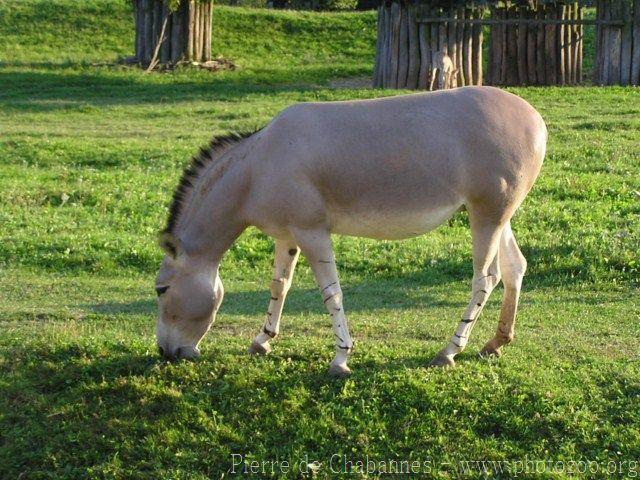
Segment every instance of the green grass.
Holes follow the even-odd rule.
[[[260,127],[285,106],[300,101],[373,97],[396,92],[330,89],[330,79],[367,74],[372,68],[375,18],[372,14],[319,14],[216,8],[214,51],[238,62],[239,70],[214,75],[189,68],[159,75],[107,64],[131,52],[133,33],[127,4],[121,0],[0,1],[0,361],[0,478],[229,478],[233,452],[252,460],[323,461],[318,478],[333,478],[328,463],[334,453],[353,459],[431,461],[418,477],[461,478],[465,460],[566,461],[566,470],[527,475],[545,478],[582,477],[569,461],[596,461],[601,469],[588,477],[601,478],[612,465],[631,475],[640,456],[639,262],[640,240],[640,91],[628,88],[513,88],[540,110],[550,129],[549,151],[540,179],[512,223],[529,264],[515,340],[502,359],[481,362],[474,354],[495,329],[501,292],[495,292],[457,368],[447,371],[425,369],[429,359],[447,342],[468,299],[471,270],[467,217],[462,214],[428,236],[399,243],[336,237],[335,244],[353,333],[358,343],[351,362],[354,375],[346,381],[331,380],[325,373],[333,352],[330,326],[306,262],[301,263],[285,311],[282,333],[268,358],[249,358],[244,351],[262,323],[268,299],[272,242],[254,229],[247,232],[227,255],[220,271],[228,294],[198,363],[164,364],[156,356],[153,329],[155,314],[153,280],[161,255],[154,243],[182,165],[214,134]],[[287,473],[256,476],[299,478],[294,468]]]

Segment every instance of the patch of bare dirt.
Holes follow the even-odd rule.
[[[372,88],[372,80],[370,76],[365,76],[363,77],[355,77],[336,79],[332,80],[329,84],[330,87],[334,89],[357,89]]]

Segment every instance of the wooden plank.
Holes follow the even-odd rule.
[[[153,53],[153,14],[151,0],[143,0],[144,12],[144,52],[143,63],[145,66],[148,65],[151,60]]]
[[[420,50],[419,27],[416,21],[416,6],[410,4],[408,7],[408,19],[409,53],[409,63],[407,77],[406,87],[410,89],[416,89],[418,86],[418,80],[420,69]]]
[[[521,23],[520,19],[458,19],[451,17],[444,16],[442,17],[434,17],[418,19],[418,23],[424,23],[428,24],[437,23],[454,23],[458,24],[465,23],[485,25],[517,25]],[[597,20],[584,19],[577,21],[566,19],[556,19],[525,20],[526,24],[559,25],[570,25],[574,24],[591,25],[617,26],[622,27],[625,23],[620,20]]]
[[[165,29],[164,36],[161,40],[162,42],[160,53],[160,62],[164,64],[169,62],[171,57],[171,28],[172,24],[171,20],[169,7],[167,1],[168,0],[163,0],[162,5],[162,13],[163,23],[166,19],[167,24]]]
[[[566,85],[565,56],[565,32],[564,25],[556,25],[556,42],[557,73],[558,77],[557,78],[558,84],[562,85]],[[562,5],[558,5],[556,8],[556,14],[559,18],[563,18],[566,14],[566,6]]]
[[[609,85],[610,57],[611,52],[610,47],[610,27],[603,27],[602,32],[602,51],[601,66],[600,85]],[[611,6],[608,0],[604,0],[601,2],[602,8],[603,18],[606,19],[610,18],[611,12]]]
[[[507,53],[506,62],[506,85],[518,85],[520,82],[518,74],[518,45],[517,24],[508,24],[506,27],[506,49]],[[518,17],[518,13],[516,7],[512,7],[504,10],[508,18]]]
[[[171,62],[175,63],[181,60],[183,55],[183,40],[182,36],[183,30],[183,15],[186,10],[184,9],[184,5],[180,5],[176,11],[171,13]]]
[[[386,36],[385,43],[385,53],[384,76],[383,80],[384,84],[384,88],[390,88],[391,77],[392,55],[393,57],[392,48],[392,25],[391,6],[389,5],[386,9],[386,25],[385,32]]]
[[[569,25],[566,29],[566,35],[565,39],[566,47],[566,57],[567,83],[572,85],[575,84],[575,75],[574,64],[573,45],[574,41],[575,25]],[[574,5],[572,4],[567,7],[567,17],[573,19],[574,17]]]
[[[557,85],[557,77],[556,70],[557,72],[556,51],[556,26],[552,24],[545,25],[546,30],[545,35],[545,76],[547,85]],[[555,18],[554,8],[551,6],[545,6],[545,14],[546,18]]]
[[[206,20],[204,27],[205,36],[204,41],[204,59],[207,63],[211,58],[211,27],[213,20],[213,2],[209,0],[206,4],[205,8],[207,13]]]
[[[583,56],[584,34],[584,29],[583,25],[578,25],[578,55],[576,75],[577,79],[577,83],[582,83],[583,77],[583,72],[582,68],[583,62]],[[579,5],[578,9],[579,13],[579,18],[583,18],[583,7]]]
[[[396,89],[398,85],[398,69],[399,47],[401,20],[401,8],[399,3],[393,2],[391,6],[391,49],[390,53],[391,57],[389,76],[387,87],[388,88]]]
[[[594,70],[593,80],[595,84],[601,84],[603,55],[603,32],[604,28],[602,24],[598,24],[596,27],[596,37],[595,41],[596,55]],[[597,20],[602,20],[604,17],[604,12],[602,6],[603,0],[596,0],[596,16]]]
[[[194,48],[195,44],[195,4],[194,0],[189,0],[187,15],[188,13],[187,30],[187,59],[192,62],[195,58],[195,52]]]
[[[409,58],[409,42],[407,5],[402,5],[401,3],[400,14],[399,47],[398,56],[398,71],[397,88],[406,89]]]
[[[536,40],[537,44],[536,51],[536,76],[539,85],[547,85],[546,74],[545,50],[546,38],[546,29],[545,25],[541,24],[537,28],[537,35]],[[538,19],[544,19],[545,15],[545,12],[543,8],[539,8],[536,13]]]
[[[474,85],[473,78],[472,55],[472,34],[473,26],[470,24],[464,24],[462,46],[462,64],[464,80],[465,85]],[[465,17],[468,18],[473,14],[471,9],[467,9],[465,12]]]
[[[141,59],[141,49],[142,51],[141,42],[142,35],[141,31],[142,27],[141,15],[140,0],[133,0],[134,15],[135,29],[135,34],[134,47],[136,59],[139,62]]]
[[[431,67],[431,58],[432,54],[431,47],[431,27],[426,24],[419,24],[418,30],[419,32],[420,56],[420,66],[418,78],[418,88],[422,90],[426,90],[428,86],[429,78],[428,78]]]
[[[509,64],[508,61],[508,50],[509,32],[507,28],[509,24],[505,24],[501,26],[501,36],[500,40],[501,48],[501,62],[499,76],[500,79],[499,84],[504,86],[507,82],[507,72]],[[507,8],[502,8],[498,10],[501,12],[502,18],[508,18]]]
[[[372,86],[375,88],[379,87],[380,75],[381,59],[381,55],[382,51],[381,44],[383,40],[383,28],[384,28],[382,16],[383,14],[383,8],[381,4],[377,11],[377,32],[374,69],[373,71]]]
[[[622,27],[621,36],[620,71],[620,85],[630,85],[631,81],[631,74],[633,31],[632,8],[634,7],[627,1],[622,2],[622,17],[625,23],[626,24]]]
[[[529,84],[527,64],[527,51],[528,29],[528,25],[522,21],[517,27],[517,63],[519,82],[521,84]],[[527,8],[523,6],[518,9],[518,15],[521,20],[526,20]]]
[[[465,85],[465,80],[463,60],[463,52],[464,44],[463,46],[464,32],[466,25],[464,24],[456,24],[456,59],[457,77],[457,81],[456,86],[461,87]],[[464,9],[460,8],[457,13],[457,18],[465,18],[465,13]]]
[[[431,46],[432,62],[433,60],[433,56],[439,51],[440,47],[440,24],[431,24],[431,31],[430,38]],[[430,65],[427,78],[428,82],[428,88],[431,89],[432,79],[433,74],[434,76],[433,65],[433,61]]]
[[[473,85],[483,85],[483,36],[482,25],[474,23],[472,31],[472,69]],[[481,17],[483,16],[484,9],[476,9],[474,15]]]
[[[640,85],[640,0],[635,0],[634,4],[633,27],[633,49],[632,56],[631,79],[631,84],[635,86]]]
[[[448,46],[447,23],[439,23],[438,26],[438,41],[439,51],[444,52],[442,53],[448,54]]]
[[[577,68],[576,61],[577,63],[577,49],[576,49],[578,38],[576,25],[571,25],[569,29],[569,55],[570,71],[569,80],[570,84],[575,85],[577,82],[577,78],[576,74]],[[577,2],[571,3],[569,15],[571,19],[576,19],[578,11]]]
[[[527,66],[527,76],[528,84],[533,85],[538,84],[536,66],[536,42],[538,25],[530,24],[527,28],[527,54],[526,52],[527,60],[526,62]],[[530,17],[535,15],[535,11],[530,10],[526,13]]]
[[[447,24],[447,43],[448,47],[447,50],[453,66],[454,72],[458,69],[457,60],[458,59],[457,52],[457,24],[452,22]],[[453,75],[448,78],[448,85],[446,85],[446,88],[451,88],[457,86],[457,79],[456,75]],[[455,18],[456,14],[455,10],[451,8],[450,15],[451,17]]]
[[[610,34],[609,44],[610,52],[609,77],[608,85],[615,85],[620,84],[621,78],[621,58],[622,28],[615,26],[609,28]],[[622,0],[612,0],[611,13],[611,18],[618,19],[622,16]]]
[[[489,61],[489,76],[488,80],[491,85],[498,85],[500,82],[500,75],[502,60],[502,31],[503,25],[499,24],[495,24],[490,30]],[[490,14],[492,18],[499,18],[500,14],[499,9],[494,6],[490,6]]]
[[[389,32],[390,26],[390,20],[389,9],[390,8],[381,3],[382,21],[382,30],[383,34],[381,48],[380,72],[379,87],[386,88],[386,81],[390,67],[389,62],[390,36]]]

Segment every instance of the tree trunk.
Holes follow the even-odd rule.
[[[134,7],[134,15],[136,31],[135,40],[136,60],[146,69],[153,61],[162,64],[177,63],[181,61],[193,61],[204,62],[211,59],[211,35],[212,1],[196,2],[192,0],[183,0],[175,11],[171,11],[167,0],[132,0]],[[164,26],[164,35],[161,34]]]

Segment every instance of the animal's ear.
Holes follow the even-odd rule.
[[[169,232],[160,232],[159,239],[159,245],[163,251],[174,259],[178,256],[179,246],[179,241]]]

